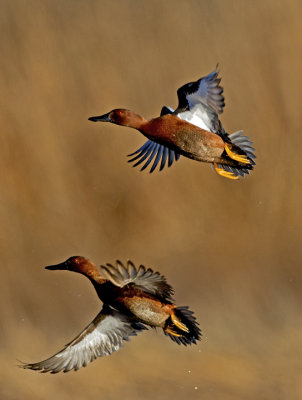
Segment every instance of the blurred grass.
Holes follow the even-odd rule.
[[[25,1],[1,1],[0,29],[1,149],[0,247],[2,256],[1,305],[1,399],[82,398],[181,399],[185,396],[195,399],[300,399],[302,395],[301,374],[301,180],[300,176],[301,112],[301,2],[297,1],[166,1]],[[189,305],[195,311],[204,333],[203,342],[191,348],[179,348],[160,333],[147,332],[132,340],[117,354],[97,361],[79,372],[52,376],[16,369],[17,360],[38,361],[54,353],[77,334],[96,314],[101,306],[88,281],[74,274],[45,272],[42,267],[77,254],[87,256],[97,263],[129,258],[161,271],[176,290],[176,299],[180,305]],[[255,172],[243,181],[232,182],[218,178],[209,166],[182,159],[171,169],[150,175],[127,166],[125,155],[137,149],[145,140],[129,128],[89,123],[86,118],[120,107],[132,109],[146,117],[157,116],[163,104],[175,106],[177,88],[212,71],[219,61],[227,105],[221,121],[229,132],[242,129],[254,140],[258,158]]]

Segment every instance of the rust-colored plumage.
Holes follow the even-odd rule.
[[[23,368],[47,372],[56,373],[61,371],[65,372],[85,366],[98,357],[109,355],[121,348],[123,342],[149,326],[162,328],[165,334],[178,344],[190,345],[200,339],[201,333],[193,313],[186,307],[176,307],[172,296],[174,291],[163,276],[149,268],[141,266],[137,269],[130,260],[126,265],[117,260],[116,265],[107,264],[98,268],[90,261],[83,257],[75,256],[60,264],[46,267],[51,270],[68,270],[80,273],[86,276],[93,284],[99,297],[103,303],[103,308],[91,323],[72,341],[62,350],[44,361],[22,365]]]
[[[143,163],[142,171],[153,161],[150,171],[152,173],[158,164],[161,171],[166,164],[170,167],[181,155],[197,161],[212,163],[216,172],[221,176],[231,179],[237,179],[249,173],[255,165],[255,156],[251,141],[239,131],[229,135],[224,129],[218,117],[223,111],[224,103],[223,89],[220,85],[220,79],[216,70],[207,76],[196,81],[183,86],[177,91],[179,103],[176,110],[163,106],[160,117],[148,120],[129,110],[121,109],[116,109],[104,115],[88,118],[92,121],[110,122],[115,124],[133,128],[140,132],[149,139],[142,147],[130,155],[130,162],[135,162],[134,167]]]

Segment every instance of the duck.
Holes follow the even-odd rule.
[[[206,76],[182,86],[177,90],[178,105],[175,110],[168,106],[163,106],[159,117],[148,120],[136,113],[127,109],[115,109],[103,115],[87,118],[93,122],[107,122],[135,129],[144,135],[148,140],[136,151],[128,155],[130,158],[128,162],[133,163],[133,167],[141,166],[141,172],[151,164],[149,172],[152,173],[158,165],[161,172],[167,164],[168,168],[182,156],[197,161],[211,163],[217,174],[228,179],[237,180],[249,174],[255,165],[255,150],[248,136],[244,136],[242,130],[229,134],[225,131],[219,118],[225,108],[224,89],[220,84],[221,80],[217,65],[214,71]]]
[[[141,265],[137,268],[129,259],[126,264],[118,260],[114,264],[108,263],[97,268],[94,263],[82,256],[73,256],[61,263],[44,267],[49,270],[63,270],[77,272],[87,277],[93,285],[99,298],[103,304],[102,309],[88,326],[76,337],[61,350],[49,358],[37,363],[23,363],[20,367],[33,370],[55,374],[61,371],[67,372],[85,367],[97,358],[110,355],[120,349],[123,345],[123,341],[127,341],[149,327],[162,329],[164,333],[179,345],[186,345],[196,344],[201,338],[201,331],[193,313],[187,306],[177,307],[173,298],[174,290],[167,282],[163,275]]]

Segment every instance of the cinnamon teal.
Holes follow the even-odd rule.
[[[141,170],[145,169],[153,161],[150,171],[151,174],[159,164],[159,170],[163,169],[166,165],[170,166],[182,156],[198,161],[212,163],[215,171],[221,176],[231,179],[237,179],[247,174],[255,167],[255,151],[249,138],[240,131],[230,134],[225,131],[218,117],[223,111],[225,105],[223,93],[223,89],[220,85],[221,78],[218,78],[217,66],[212,73],[194,82],[186,84],[178,89],[178,106],[175,111],[171,107],[164,106],[159,117],[147,120],[134,112],[126,109],[115,109],[106,114],[89,118],[90,121],[110,122],[115,124],[133,128],[141,132],[149,140],[134,153],[129,154],[130,162],[134,162],[134,167],[143,164]]]
[[[190,345],[200,339],[201,333],[192,311],[185,307],[176,307],[172,296],[174,292],[172,288],[166,281],[165,277],[154,271],[141,265],[137,269],[131,261],[124,264],[117,260],[115,265],[107,264],[102,266],[98,269],[95,264],[83,257],[73,256],[61,264],[45,267],[50,270],[65,270],[77,272],[85,276],[90,280],[103,304],[102,309],[94,319],[78,336],[52,357],[40,362],[21,365],[22,368],[54,373],[76,370],[87,365],[98,357],[107,356],[120,349],[123,344],[123,340],[127,340],[148,327],[158,327],[177,344]]]

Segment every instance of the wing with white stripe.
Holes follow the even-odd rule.
[[[123,344],[123,340],[129,340],[129,336],[135,336],[140,331],[147,328],[141,323],[132,321],[130,318],[108,306],[104,306],[102,310],[90,324],[84,329],[82,333],[71,342],[62,350],[46,360],[37,363],[25,364],[20,367],[27,369],[38,370],[42,372],[46,372],[57,373],[61,371],[67,372],[73,369],[77,370],[82,367],[86,366],[97,358],[109,355],[121,348]]]
[[[212,73],[194,82],[186,84],[177,90],[179,103],[175,113],[178,117],[187,121],[199,127],[216,133],[219,129],[220,125],[218,115],[222,113],[225,104],[224,102],[223,89],[220,85],[221,78],[218,78],[218,72],[216,68]]]

